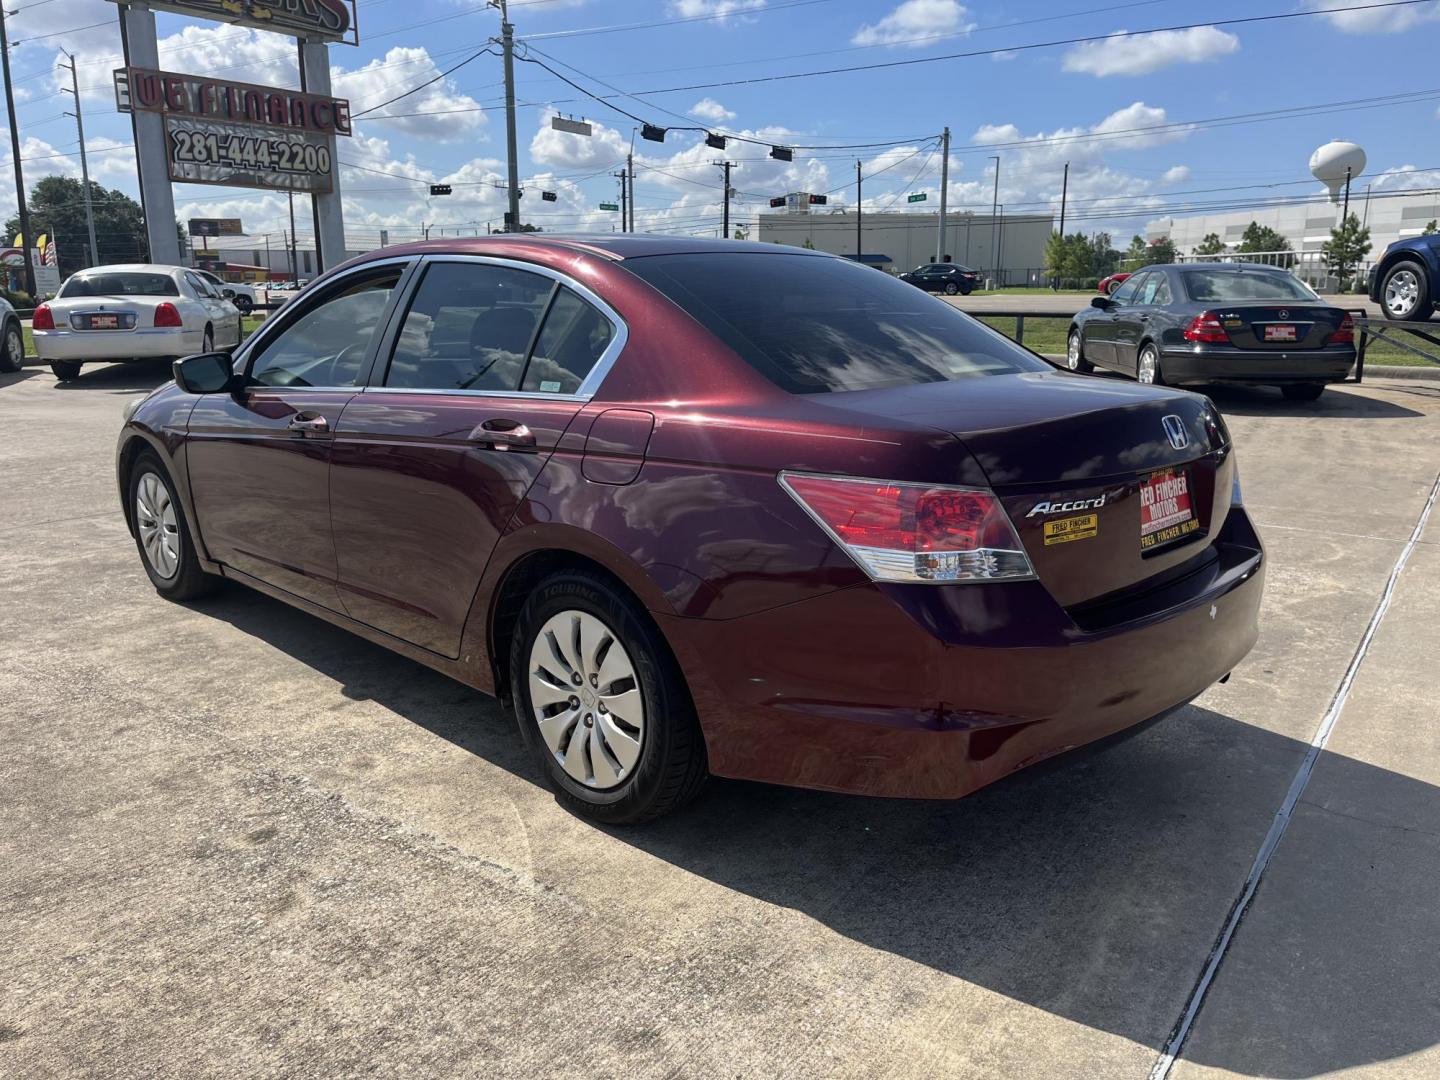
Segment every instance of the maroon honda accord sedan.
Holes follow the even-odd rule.
[[[709,774],[873,795],[957,798],[1027,765],[1173,710],[1228,673],[1256,641],[1263,549],[1241,503],[1233,449],[1222,418],[1202,395],[1063,374],[937,298],[838,257],[777,246],[639,236],[555,238],[444,239],[371,253],[318,279],[234,353],[193,356],[176,364],[176,378],[135,407],[119,438],[118,471],[125,515],[150,580],[164,597],[191,600],[230,577],[512,703],[523,738],[566,806],[603,822],[638,822],[682,805]]]

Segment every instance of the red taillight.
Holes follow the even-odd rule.
[[[782,485],[870,576],[882,580],[919,582],[1011,579],[1033,577],[1033,570],[1008,517],[994,494],[986,490],[786,473],[779,478]]]
[[[1354,321],[1352,316],[1346,313],[1340,326],[1331,336],[1329,341],[1332,345],[1341,343],[1354,344]]]
[[[181,317],[175,305],[168,302],[162,302],[155,308],[154,317],[154,327],[179,327],[183,325]]]
[[[55,330],[55,323],[52,311],[47,304],[42,304],[33,311],[32,330]]]
[[[1229,339],[1217,316],[1213,312],[1205,311],[1194,317],[1182,332],[1186,340],[1203,343],[1227,343]]]

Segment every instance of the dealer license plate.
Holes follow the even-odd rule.
[[[90,329],[98,330],[103,329],[117,329],[119,326],[119,316],[112,314],[93,314],[89,316],[88,325]]]
[[[1183,469],[1167,469],[1151,473],[1142,478],[1140,485],[1140,541],[1142,552],[1176,542],[1198,530],[1199,523],[1194,514],[1188,471]]]
[[[1267,342],[1297,342],[1297,326],[1288,324],[1272,324],[1264,327],[1263,334],[1263,340]]]

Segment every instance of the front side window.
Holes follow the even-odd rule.
[[[1183,271],[1182,276],[1190,300],[1201,303],[1257,301],[1290,301],[1313,302],[1319,298],[1309,287],[1289,273],[1281,271],[1205,269]]]
[[[744,360],[778,386],[791,393],[815,393],[885,388],[990,375],[1051,370],[1047,364],[945,303],[890,276],[842,259],[799,255],[736,253],[658,255],[627,259],[619,265],[651,284],[733,349]]]
[[[343,387],[357,385],[370,344],[401,275],[401,267],[386,268],[320,299],[268,340],[251,360],[250,378],[261,385],[289,386]]]
[[[441,262],[429,266],[406,314],[384,382],[389,387],[446,390],[515,390],[520,384],[527,356],[554,286],[551,280],[541,275],[507,267],[483,264]]]
[[[1125,281],[1111,296],[1111,300],[1116,304],[1121,305],[1132,304],[1136,302],[1140,287],[1148,275],[1141,275],[1133,276]]]
[[[69,278],[57,295],[61,298],[139,296],[180,296],[179,289],[174,279],[168,274],[145,272],[92,272],[88,273],[78,273]]]

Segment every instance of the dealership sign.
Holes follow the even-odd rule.
[[[117,109],[122,112],[138,111],[159,112],[170,118],[183,117],[327,135],[352,135],[349,100],[281,88],[133,67],[114,70]]]
[[[149,7],[199,18],[272,31],[314,41],[348,41],[357,45],[353,4],[341,0],[150,0]]]
[[[333,154],[329,137],[291,130],[263,131],[244,125],[171,116],[166,118],[167,164],[171,181],[317,193],[333,191]]]

